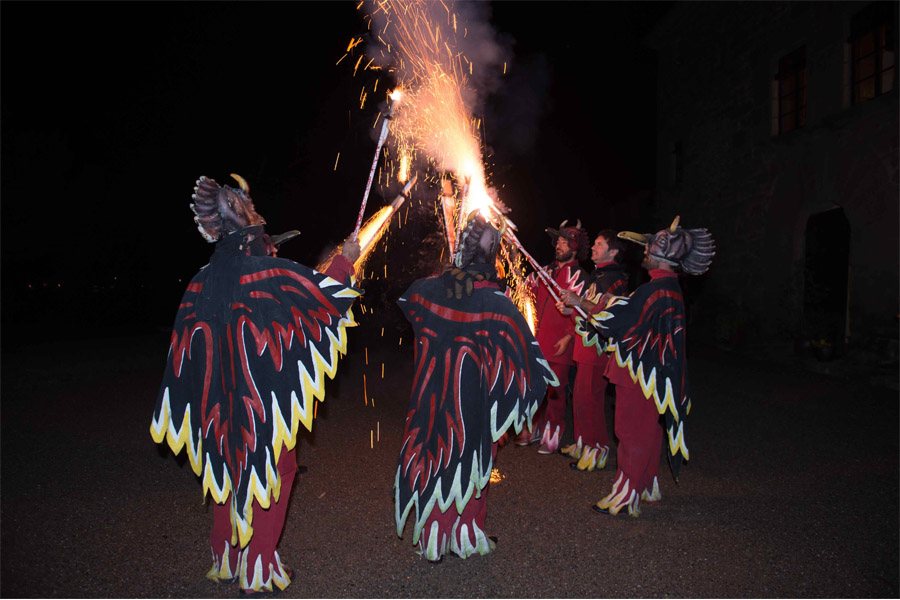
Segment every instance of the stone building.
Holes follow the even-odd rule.
[[[678,213],[684,226],[707,226],[717,238],[718,254],[708,275],[686,284],[693,335],[737,349],[776,343],[832,347],[836,355],[855,349],[896,357],[898,322],[898,101],[896,66],[898,2],[678,2],[644,40],[658,52],[658,129],[657,192],[651,206],[654,224],[668,223]]]

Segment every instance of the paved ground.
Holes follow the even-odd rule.
[[[611,487],[614,469],[588,475],[570,471],[563,456],[542,457],[532,449],[509,447],[500,451],[497,464],[506,478],[490,491],[488,531],[500,538],[494,555],[433,565],[416,557],[408,540],[394,534],[391,491],[409,382],[409,345],[379,352],[370,344],[366,368],[364,336],[357,336],[316,422],[315,434],[304,439],[299,460],[308,470],[298,477],[281,548],[298,575],[285,597],[898,597],[898,393],[892,389],[851,383],[778,363],[748,363],[734,356],[698,347],[690,358],[695,401],[689,440],[692,456],[677,486],[664,470],[662,503],[645,508],[641,518],[598,516],[588,508]],[[210,564],[206,538],[211,515],[189,466],[151,442],[148,427],[166,351],[166,334],[20,348],[2,357],[2,496],[0,596],[11,597],[236,597],[236,588],[212,584],[202,577]],[[361,382],[364,369],[374,406],[364,406]],[[381,435],[370,449],[370,431]]]

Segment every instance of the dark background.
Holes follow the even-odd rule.
[[[355,3],[1,3],[2,75],[2,339],[5,347],[25,339],[91,336],[169,327],[186,281],[205,263],[212,249],[197,233],[188,205],[194,181],[202,174],[226,184],[232,171],[248,179],[257,209],[268,220],[270,233],[299,228],[303,237],[284,246],[281,255],[309,265],[352,230],[373,155],[374,100],[359,110],[359,90],[373,79],[369,72],[353,76],[351,59],[337,64],[352,36],[365,34],[365,25]],[[627,207],[650,194],[655,184],[655,58],[639,41],[671,3],[544,3],[498,2],[490,6],[498,39],[512,51],[505,81],[483,108],[486,162],[526,246],[541,261],[551,260],[551,249],[543,229],[567,218],[581,218],[591,234],[604,227],[640,229]],[[436,223],[429,210],[436,191],[423,184],[416,189],[412,226],[390,235],[404,240],[405,253]],[[374,291],[395,297],[409,283],[400,272]],[[396,192],[375,186],[370,197],[368,215]]]
[[[235,597],[235,589],[206,581],[208,513],[191,470],[147,438],[147,421],[163,366],[168,331],[185,285],[213,250],[197,233],[188,204],[195,179],[204,174],[224,183],[232,171],[249,179],[257,207],[276,232],[298,227],[304,235],[284,246],[281,254],[308,264],[352,229],[374,149],[370,128],[377,106],[356,107],[362,82],[340,58],[350,38],[365,31],[354,3],[2,3],[0,7],[0,256],[3,364],[3,482],[0,580],[2,597]],[[823,367],[805,374],[798,359],[779,363],[778,344],[749,357],[698,344],[691,356],[693,458],[677,484],[662,476],[664,502],[645,507],[641,519],[606,519],[589,508],[612,484],[615,469],[585,475],[568,468],[566,459],[513,447],[501,451],[499,466],[507,478],[491,492],[490,528],[502,537],[495,557],[425,565],[394,532],[390,494],[412,365],[409,337],[351,331],[348,352],[300,454],[304,467],[282,541],[282,555],[300,572],[287,596],[323,597],[897,597],[897,403],[895,362],[875,386],[850,363],[837,380]],[[552,256],[544,227],[579,215],[593,234],[601,227],[654,230],[638,210],[655,187],[654,57],[638,44],[666,4],[558,3],[492,3],[493,23],[513,49],[508,79],[484,109],[490,170],[529,249],[543,262]],[[367,312],[354,311],[364,330],[387,324],[409,260],[434,219],[427,210],[435,191],[417,190],[417,210],[371,267],[391,266],[389,278],[365,280]],[[375,189],[370,212],[394,192]],[[94,339],[30,345],[72,337]]]

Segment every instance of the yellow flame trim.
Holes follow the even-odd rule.
[[[283,446],[294,449],[300,422],[311,432],[315,400],[324,401],[325,381],[324,374],[333,379],[337,369],[339,356],[345,355],[347,348],[346,328],[358,325],[351,309],[337,322],[336,334],[329,328],[323,329],[330,342],[324,357],[312,344],[312,375],[298,362],[301,387],[302,403],[294,391],[291,396],[290,428],[279,409],[274,394],[272,400],[273,435],[272,446],[276,465]],[[191,405],[187,406],[180,426],[177,430],[172,419],[168,387],[164,392],[159,418],[151,419],[150,434],[155,443],[162,443],[164,439],[176,456],[186,445],[192,469],[197,476],[202,475],[203,495],[209,494],[218,504],[224,504],[233,493],[233,486],[227,468],[223,465],[223,487],[217,486],[210,459],[201,462],[203,440],[198,431],[198,447],[194,446],[190,425]],[[254,498],[263,509],[269,508],[272,496],[277,502],[280,497],[281,479],[272,462],[266,460],[265,485],[260,479],[255,468],[251,469],[247,497],[244,507],[245,520],[238,512],[234,501],[230,508],[232,527],[232,544],[239,542],[243,549],[252,537],[252,505]],[[341,298],[356,297],[360,295],[358,291],[344,286],[329,276],[319,283],[320,288],[342,286],[331,296]],[[355,286],[356,278],[351,276],[351,286]]]

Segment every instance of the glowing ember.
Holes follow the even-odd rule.
[[[397,173],[397,180],[404,184],[409,178],[411,159],[411,149],[408,144],[403,144],[398,147],[399,157],[399,165]]]
[[[505,479],[505,476],[500,472],[498,468],[493,468],[491,472],[490,480],[490,484],[496,484],[500,482]]]

